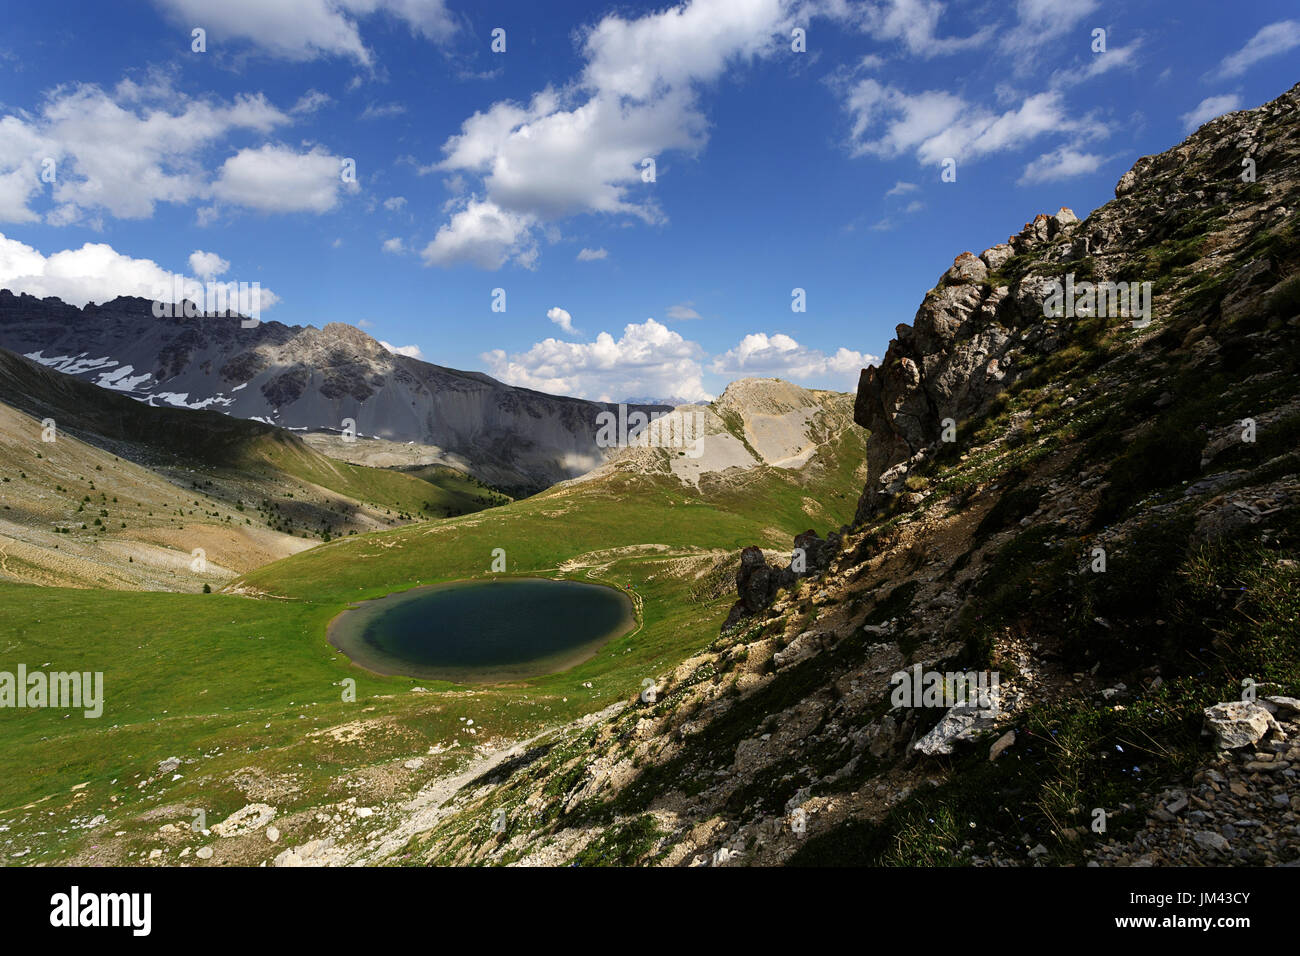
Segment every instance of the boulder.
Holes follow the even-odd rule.
[[[1204,732],[1214,737],[1215,745],[1221,749],[1235,749],[1253,745],[1262,739],[1271,730],[1280,735],[1281,728],[1270,712],[1258,703],[1242,701],[1218,703],[1205,710]]]
[[[212,830],[220,837],[234,837],[255,831],[270,822],[276,816],[276,810],[265,804],[250,804],[232,814],[226,820],[213,826]]]

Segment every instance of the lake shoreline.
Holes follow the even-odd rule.
[[[462,579],[424,584],[350,604],[331,619],[326,628],[326,643],[355,667],[379,677],[399,677],[474,686],[509,683],[561,673],[588,661],[610,642],[635,632],[641,623],[633,593],[609,582],[523,575],[504,576]],[[586,614],[551,615],[534,611],[521,620],[502,621],[508,602],[491,601],[474,610],[475,623],[438,635],[443,649],[453,656],[475,653],[481,642],[496,650],[497,658],[476,663],[419,661],[403,655],[400,636],[376,635],[381,617],[397,617],[399,634],[401,615],[411,618],[411,605],[433,603],[442,595],[463,620],[468,611],[464,605],[480,599],[482,589],[515,585],[534,586],[515,590],[534,603],[563,598],[570,604],[600,594],[595,610],[608,623],[612,607],[605,598],[617,594],[617,620],[603,626],[591,624]],[[518,658],[501,659],[501,642],[509,640],[502,629],[533,627],[528,636],[536,641],[536,625],[560,620],[561,638],[554,629],[541,635],[543,644],[548,637],[556,646],[539,652],[530,644]],[[416,653],[426,654],[434,650],[422,633]],[[570,632],[584,628],[593,632],[573,643]],[[538,585],[564,586],[565,591],[539,590]],[[477,627],[480,615],[490,619]]]

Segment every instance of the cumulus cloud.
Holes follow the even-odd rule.
[[[406,198],[402,196],[395,196],[384,200],[383,205],[386,209],[392,212],[397,212],[402,210],[407,204]]]
[[[43,217],[51,224],[66,226],[106,212],[116,218],[149,218],[158,202],[185,203],[208,195],[211,185],[199,159],[205,151],[233,130],[267,133],[291,119],[261,96],[238,96],[228,102],[191,98],[173,89],[168,80],[155,76],[142,85],[126,79],[109,92],[94,84],[79,84],[52,90],[36,114],[22,112],[0,118],[0,221],[31,222],[43,218],[31,208],[38,194],[49,188],[54,207]],[[39,175],[49,167],[55,181],[48,186]]]
[[[770,335],[760,332],[747,335],[734,347],[712,360],[711,371],[720,374],[736,376],[772,376],[798,380],[816,379],[834,382],[845,388],[855,388],[861,369],[879,361],[878,357],[842,347],[830,354],[803,346],[790,336],[780,333]]]
[[[369,66],[374,58],[360,36],[359,18],[382,12],[406,24],[412,34],[442,43],[456,32],[457,24],[442,0],[253,0],[223,0],[218,4],[208,0],[153,0],[169,19],[186,30],[201,24],[208,32],[210,40],[246,40],[267,54],[293,61],[302,61],[324,56],[341,56]]]
[[[663,222],[664,215],[642,177],[645,158],[660,162],[665,153],[697,154],[707,141],[707,122],[698,104],[696,85],[718,78],[727,66],[775,51],[774,39],[788,21],[784,0],[691,0],[681,5],[632,19],[609,13],[582,36],[583,72],[565,87],[540,90],[525,104],[501,101],[465,120],[460,130],[443,144],[443,159],[432,168],[439,172],[480,177],[481,191],[456,210],[425,254],[427,262],[442,265],[465,262],[491,269],[513,260],[526,263],[537,254],[534,234],[567,217],[583,214],[623,215],[649,223]]]
[[[650,318],[643,323],[628,324],[617,341],[608,332],[601,332],[593,342],[567,342],[550,337],[535,344],[525,352],[509,354],[499,348],[481,356],[492,375],[508,383],[554,394],[572,395],[602,401],[617,401],[625,395],[677,395],[689,401],[711,400],[712,396],[702,387],[701,347]]]
[[[1189,132],[1199,127],[1210,120],[1229,112],[1239,109],[1241,105],[1241,98],[1233,93],[1205,98],[1190,111],[1180,117],[1183,123],[1184,131]]]
[[[1284,20],[1267,25],[1254,34],[1242,49],[1224,58],[1216,74],[1221,78],[1233,78],[1241,75],[1258,62],[1287,52],[1300,46],[1300,20]]]
[[[1023,185],[1062,180],[1095,172],[1105,161],[1105,157],[1091,153],[1085,153],[1070,147],[1063,146],[1055,150],[1040,156],[1028,164],[1017,183]]]
[[[537,247],[530,231],[534,223],[533,217],[511,213],[491,202],[472,198],[454,201],[460,208],[425,247],[421,253],[426,264],[444,266],[467,264],[487,270],[497,269],[512,259],[529,268],[537,257]]]
[[[602,247],[597,249],[585,248],[581,249],[577,255],[577,261],[581,262],[602,260],[608,258],[608,251]]]
[[[381,340],[380,345],[388,352],[420,360],[424,360],[424,355],[418,345],[398,346],[394,346],[387,342]]]
[[[546,312],[548,318],[565,332],[571,334],[574,332],[572,324],[572,318],[569,312],[559,307],[553,307]]]
[[[139,259],[124,255],[103,243],[86,243],[79,249],[56,252],[47,257],[31,246],[0,234],[0,288],[41,297],[55,296],[72,305],[83,306],[89,302],[103,303],[118,296],[137,296],[154,299],[163,289],[172,289],[173,274],[150,259]],[[214,254],[197,251],[189,257],[191,268],[200,282],[225,272],[230,264]],[[265,287],[260,294],[260,307],[264,310],[273,307],[281,298]],[[218,270],[205,275],[194,263]]]
[[[399,236],[385,240],[382,244],[382,250],[386,253],[398,255],[405,251],[404,242]]]
[[[217,198],[264,212],[326,212],[337,206],[341,190],[355,192],[359,188],[355,181],[343,182],[341,175],[341,159],[317,147],[306,153],[267,143],[258,149],[244,148],[225,161],[219,170],[212,192]]]
[[[225,273],[230,269],[230,263],[215,253],[194,250],[189,257],[188,261],[192,272],[200,279],[206,280]]]

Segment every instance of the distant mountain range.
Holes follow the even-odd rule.
[[[155,318],[150,300],[131,296],[78,308],[52,297],[43,299],[0,289],[0,345],[53,369],[153,405],[210,410],[302,431],[342,431],[350,426],[363,435],[436,447],[465,463],[475,476],[515,494],[529,493],[582,474],[603,462],[610,452],[596,445],[597,415],[613,406],[508,386],[484,374],[450,369],[391,352],[355,326],[334,322],[320,329],[265,322],[245,329],[238,315]],[[666,411],[669,405],[638,403],[646,411]]]

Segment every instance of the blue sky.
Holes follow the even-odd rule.
[[[12,6],[0,45],[0,286],[81,302],[149,292],[163,273],[261,283],[265,318],[296,325],[346,321],[437,364],[484,371],[515,384],[592,398],[715,396],[735,377],[773,374],[805,385],[849,390],[957,253],[1002,242],[1036,214],[1068,205],[1082,216],[1113,196],[1113,184],[1138,156],[1167,149],[1213,115],[1269,101],[1297,81],[1300,18],[1293,2],[1030,0],[946,4],[921,0],[693,0],[677,5],[437,0],[155,0],[47,3]],[[792,289],[806,290],[806,312],[791,311]],[[956,182],[940,180],[946,158],[956,160]],[[805,52],[792,50],[793,29],[806,30]],[[505,289],[505,312],[493,311],[493,289]],[[495,29],[504,30],[505,52],[491,50]],[[654,182],[644,182],[643,159],[654,158]],[[206,50],[194,51],[193,29],[203,28]],[[354,160],[355,182],[340,172]]]

